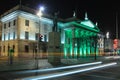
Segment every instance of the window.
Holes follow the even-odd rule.
[[[1,52],[1,45],[0,47],[0,52]],[[0,56],[2,56],[1,53],[0,53]]]
[[[47,35],[44,35],[44,41],[47,42]]]
[[[29,26],[29,20],[25,20],[25,26]]]
[[[6,29],[6,22],[4,25],[4,29]]]
[[[13,39],[15,39],[15,32],[13,32]]]
[[[15,51],[15,45],[13,45],[13,51]]]
[[[29,52],[29,46],[27,45],[25,45],[25,52]]]
[[[8,52],[10,50],[10,46],[8,44]]]
[[[8,24],[8,27],[10,27],[10,21]]]
[[[0,37],[0,42],[2,39],[0,35]]]
[[[44,24],[44,32],[47,33],[48,29],[48,25],[46,24]]]
[[[4,33],[4,42],[5,40],[6,35]]]
[[[3,52],[5,52],[5,46],[3,46]]]
[[[16,24],[16,20],[14,20],[13,23],[14,27]]]
[[[13,49],[15,49],[15,45],[13,45]]]
[[[28,39],[29,35],[29,32],[25,32],[25,39]]]
[[[10,33],[8,33],[8,40],[10,40]]]
[[[36,33],[35,36],[35,40],[38,40],[38,33]]]

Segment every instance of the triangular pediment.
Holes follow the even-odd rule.
[[[91,28],[95,28],[95,25],[89,20],[84,20],[86,21],[81,21],[80,25],[81,24],[87,26]]]
[[[75,22],[75,25],[80,27],[83,28],[94,31],[99,32],[100,31],[98,27],[97,28],[97,24],[96,26],[92,21],[88,20],[84,20],[84,21]]]
[[[63,27],[61,28],[76,28],[74,27],[78,28],[81,28],[86,29],[92,31],[99,32],[100,31],[98,27],[97,28],[97,24],[94,24],[91,20],[87,19],[83,20],[73,20],[69,22],[63,23],[65,24],[59,24]]]

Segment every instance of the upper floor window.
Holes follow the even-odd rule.
[[[6,29],[6,22],[4,25],[4,29]]]
[[[29,26],[29,20],[25,20],[25,26]]]
[[[13,39],[15,39],[15,32],[13,32]]]
[[[10,40],[10,33],[8,33],[8,40]]]
[[[5,42],[6,35],[4,33],[4,40]]]
[[[35,40],[38,40],[38,33],[36,33],[35,36]]]
[[[44,32],[47,33],[48,31],[48,25],[46,24],[44,24]]]
[[[47,42],[47,35],[44,35],[44,41]]]
[[[13,23],[14,27],[16,24],[16,20],[14,20]]]
[[[9,28],[11,23],[9,21],[8,26]]]
[[[29,37],[29,32],[25,32],[25,39],[28,39]]]

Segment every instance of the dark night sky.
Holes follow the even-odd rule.
[[[45,12],[49,14],[53,14],[53,13],[58,11],[61,13],[58,16],[61,18],[68,18],[72,17],[74,9],[75,11],[76,9],[77,17],[80,19],[84,19],[84,13],[87,12],[88,14],[88,18],[95,23],[96,22],[98,22],[98,26],[101,31],[101,32],[106,33],[108,31],[110,32],[111,38],[115,38],[112,36],[115,36],[116,32],[115,29],[116,23],[115,25],[116,21],[115,22],[116,18],[116,11],[118,14],[118,24],[119,22],[118,27],[120,23],[120,13],[119,4],[118,0],[111,1],[109,0],[22,0],[22,4],[35,9],[38,9],[39,5],[44,5],[46,7],[46,11]],[[0,14],[1,14],[13,7],[17,5],[18,3],[19,5],[19,0],[0,0]],[[119,37],[120,39],[120,36]]]

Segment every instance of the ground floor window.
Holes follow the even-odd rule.
[[[25,52],[29,52],[29,46],[27,45],[25,45]]]
[[[5,46],[3,46],[3,52],[5,52]]]

